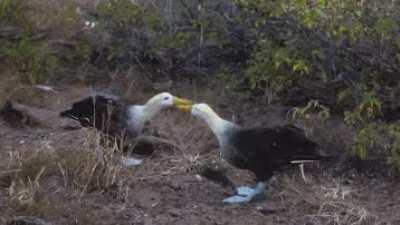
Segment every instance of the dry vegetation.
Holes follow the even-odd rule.
[[[8,224],[16,216],[40,217],[54,224],[281,224],[332,225],[400,225],[400,188],[398,173],[400,167],[399,88],[399,32],[398,1],[383,1],[381,6],[363,1],[291,1],[270,5],[271,1],[246,0],[234,1],[154,1],[106,0],[94,1],[72,0],[65,1],[43,0],[0,0],[0,110],[9,99],[28,108],[36,122],[31,123],[28,115],[20,119],[0,118],[0,224]],[[254,183],[254,177],[249,173],[232,168],[218,157],[216,140],[206,127],[188,115],[169,110],[152,121],[149,132],[158,134],[176,145],[176,149],[157,148],[151,155],[142,156],[143,165],[126,169],[120,162],[122,153],[114,143],[93,129],[66,130],[75,126],[70,120],[58,118],[58,113],[77,100],[94,91],[108,92],[140,102],[157,92],[166,91],[212,105],[226,118],[247,126],[269,126],[293,123],[299,126],[328,153],[337,157],[338,161],[331,164],[311,165],[306,167],[307,182],[302,181],[297,168],[291,168],[271,179],[266,200],[241,206],[222,204],[222,199],[233,193],[230,181],[224,180],[224,174],[237,185]],[[38,84],[48,84],[56,88],[49,92],[34,87]],[[219,172],[218,177],[206,173],[211,170]]]

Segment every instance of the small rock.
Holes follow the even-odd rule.
[[[181,215],[181,211],[178,209],[171,209],[168,211],[171,217],[180,217]]]
[[[8,225],[51,225],[51,223],[45,221],[44,219],[35,217],[23,216],[19,216],[12,219],[12,220],[8,222]]]
[[[284,208],[272,203],[267,203],[262,206],[255,207],[257,208],[255,209],[265,215],[273,214],[276,213],[280,212],[285,211],[285,208]]]
[[[203,181],[203,179],[200,175],[196,174],[195,176],[198,181],[201,182]]]

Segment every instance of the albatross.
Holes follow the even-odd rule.
[[[102,94],[97,94],[90,96],[72,104],[71,108],[60,113],[60,117],[67,117],[79,122],[84,127],[94,127],[106,134],[116,138],[122,142],[126,139],[134,140],[136,138],[141,135],[145,124],[164,109],[172,107],[184,107],[193,104],[190,100],[177,97],[167,92],[163,92],[151,97],[144,105],[131,105],[113,96]]]
[[[254,188],[245,186],[237,187],[237,194],[223,200],[226,203],[245,203],[255,199],[263,195],[269,179],[273,176],[273,173],[288,164],[322,160],[327,160],[331,157],[324,156],[318,153],[316,143],[308,139],[302,129],[291,125],[271,127],[244,128],[236,124],[221,118],[211,107],[204,103],[177,106],[181,111],[190,112],[194,116],[205,122],[212,131],[218,140],[220,148],[220,154],[227,162],[240,169],[245,169],[254,173],[256,177],[257,183]]]
[[[140,135],[146,122],[150,121],[157,114],[164,109],[172,107],[184,107],[193,104],[190,100],[177,97],[167,92],[163,92],[152,97],[143,105],[129,105],[115,97],[102,94],[97,94],[86,98],[77,102],[73,103],[72,108],[59,113],[61,117],[67,117],[77,121],[84,127],[94,127],[111,135],[119,135],[121,132],[126,130],[126,134],[131,138],[134,138]]]

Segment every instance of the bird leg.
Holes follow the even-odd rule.
[[[291,161],[290,163],[294,163],[299,164],[299,166],[302,178],[305,181],[303,182],[307,182],[307,180],[305,176],[304,169],[304,163],[313,162],[315,162],[315,160],[293,160],[295,161]]]
[[[304,181],[305,182],[307,182],[307,180],[305,176],[304,169],[304,164],[303,163],[299,164],[299,165],[302,178]]]
[[[255,188],[245,187],[238,187],[237,190],[238,194],[230,197],[223,200],[224,203],[229,203],[233,204],[238,203],[247,203],[253,200],[262,196],[263,196],[265,189],[267,185],[267,182],[258,182]]]

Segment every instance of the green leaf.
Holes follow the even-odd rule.
[[[388,17],[380,18],[377,21],[374,26],[374,30],[379,34],[383,35],[387,35],[392,32],[399,29],[397,22],[392,18]]]
[[[295,72],[301,72],[308,73],[309,71],[309,69],[305,62],[306,61],[301,60],[297,60],[293,65],[292,69],[294,73]]]

